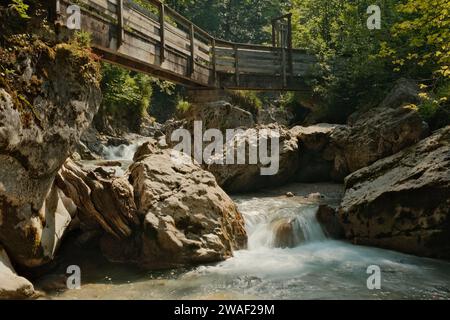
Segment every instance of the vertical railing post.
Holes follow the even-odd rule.
[[[164,3],[160,3],[159,8],[159,17],[160,37],[160,64],[163,64],[165,60],[165,18],[164,20],[165,14],[165,8]]]
[[[217,64],[216,55],[216,47],[215,38],[211,38],[212,54],[212,58],[211,56],[212,61],[212,65],[213,79],[214,86],[217,86],[217,77],[216,62]]]
[[[191,76],[194,74],[195,70],[195,33],[194,26],[191,22],[190,26],[190,30],[189,34],[190,38],[190,69],[189,71]]]
[[[123,0],[118,0],[117,3],[117,9],[118,25],[117,24],[118,31],[117,38],[118,38],[117,42],[117,46],[118,50],[122,45],[124,40],[124,26],[123,7]]]
[[[239,86],[240,84],[239,67],[239,55],[238,46],[239,45],[235,44],[232,46],[234,47],[235,65],[235,76],[236,86]]]
[[[286,44],[287,40],[286,33],[286,29],[284,24],[282,24],[280,25],[281,31],[281,42],[282,66],[282,73],[283,83],[283,87],[285,87],[287,86],[286,67]]]
[[[292,80],[294,75],[293,60],[293,51],[292,53],[293,46],[292,41],[293,43],[292,36],[292,14],[289,14],[288,17],[288,55],[289,71],[291,80]]]
[[[49,3],[48,17],[48,21],[53,24],[57,23],[59,21],[61,13],[60,10],[60,1],[58,0],[50,0]]]

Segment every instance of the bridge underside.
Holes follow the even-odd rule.
[[[180,15],[157,0],[148,0],[150,8],[142,8],[130,0],[80,0],[76,3],[81,6],[81,29],[91,34],[93,50],[105,61],[193,88],[213,89],[218,88],[227,89],[308,91],[305,81],[315,61],[313,57],[301,50],[255,45],[232,43],[216,39]],[[67,9],[72,3],[67,0],[54,0],[56,13],[60,23],[66,25]]]

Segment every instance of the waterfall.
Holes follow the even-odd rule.
[[[249,250],[263,247],[270,248],[292,248],[307,243],[326,240],[326,237],[316,217],[318,205],[303,205],[293,204],[290,206],[286,206],[286,201],[274,201],[266,206],[256,206],[257,210],[253,205],[253,210],[243,210],[247,229],[249,237]]]
[[[128,145],[110,146],[103,146],[103,153],[106,160],[132,160],[136,151],[140,144],[141,143],[136,143]]]

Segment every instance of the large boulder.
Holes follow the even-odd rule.
[[[435,133],[430,137],[413,146],[358,171],[346,178],[346,192],[341,205],[339,217],[344,228],[347,238],[358,244],[371,245],[423,256],[450,259],[450,126]]]
[[[252,191],[267,187],[271,187],[284,184],[290,180],[297,169],[299,157],[297,139],[284,127],[272,124],[268,126],[260,126],[237,133],[226,143],[222,154],[217,155],[210,163],[206,165],[206,169],[214,174],[219,185],[227,191],[231,193]],[[251,163],[249,154],[250,146],[254,149],[260,151],[261,139],[267,139],[267,152],[272,158],[270,164],[264,164],[259,155],[257,163]],[[239,150],[245,150],[245,164],[237,164],[237,158],[234,165],[226,162],[227,154],[232,154],[237,155]],[[278,154],[271,154],[271,141],[279,141],[279,150]],[[273,174],[263,174],[262,169],[267,167],[278,168]]]
[[[240,128],[249,128],[253,126],[255,122],[251,113],[236,106],[234,106],[228,102],[224,101],[215,101],[217,102],[212,102],[200,104],[192,104],[189,109],[182,114],[182,118],[189,123],[196,121],[203,121],[203,128],[208,129],[212,128],[224,131],[227,129]],[[192,128],[192,125],[188,126]]]
[[[23,299],[32,297],[35,293],[33,285],[29,281],[24,278],[17,275],[5,250],[0,246],[0,299]]]
[[[380,106],[382,108],[395,108],[403,106],[410,104],[419,104],[421,100],[419,96],[420,90],[417,82],[413,80],[409,79],[402,78],[396,81],[394,86],[381,103]]]
[[[15,69],[15,78],[4,78],[0,83],[0,243],[4,246],[13,262],[26,267],[34,267],[44,264],[53,258],[62,236],[70,220],[70,215],[60,199],[58,190],[53,186],[54,177],[61,166],[71,154],[78,143],[82,132],[88,127],[100,103],[101,97],[98,82],[98,65],[92,59],[88,51],[66,44],[59,44],[53,47],[48,47],[37,40],[38,47],[31,49],[23,49],[19,46],[7,55],[2,55],[2,66]],[[14,59],[10,55],[15,54]]]
[[[330,136],[339,125],[323,124],[317,124],[307,127],[299,126],[293,127],[290,131],[291,135],[297,138],[299,151],[299,160],[298,169],[295,175],[295,181],[302,182],[319,182],[330,181],[332,180],[333,156],[326,153],[327,149],[331,142]]]
[[[133,185],[137,207],[143,223],[142,230],[137,236],[134,241],[139,243],[138,247],[118,241],[112,238],[102,243],[105,254],[112,260],[126,262],[130,259],[142,267],[152,269],[174,267],[190,264],[208,263],[222,260],[232,256],[233,250],[246,247],[247,238],[243,219],[234,203],[216,183],[214,176],[200,167],[182,154],[170,149],[155,151],[146,156],[142,156],[130,169],[130,180]],[[179,159],[185,160],[180,164]]]
[[[307,127],[297,126],[290,130],[291,134],[297,137],[300,155],[299,160],[299,168],[295,176],[295,181],[304,182],[342,181],[346,176],[353,172],[369,165],[380,159],[384,158],[418,142],[429,134],[428,126],[421,118],[417,111],[409,106],[394,108],[375,108],[358,115],[350,125],[341,125],[319,124]]]
[[[258,112],[256,120],[258,124],[262,125],[266,125],[274,123],[277,123],[281,125],[288,126],[292,123],[295,117],[293,113],[288,109],[282,108],[278,106],[276,107],[271,106],[267,108],[261,108]]]
[[[417,111],[408,107],[394,108],[396,109],[384,108],[378,108],[372,109],[360,116],[356,122],[351,126],[339,126],[334,129],[330,136],[330,144],[324,152],[324,158],[329,159],[333,159],[333,166],[331,175],[334,180],[342,181],[344,177],[353,172],[369,165],[378,160],[396,153],[403,149],[416,143],[428,135],[428,126],[421,118]]]
[[[83,166],[68,160],[60,171],[57,177],[57,184],[74,202],[78,208],[77,218],[84,233],[94,233],[100,235],[100,245],[103,255],[112,262],[137,264],[140,268],[159,269],[220,261],[232,256],[233,250],[246,247],[247,239],[243,220],[234,203],[217,184],[213,176],[182,154],[170,149],[159,149],[156,144],[148,143],[139,148],[135,162],[123,176],[115,176],[113,167]]]

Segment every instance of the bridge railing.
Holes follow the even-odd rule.
[[[233,87],[239,87],[240,79],[244,75],[276,76],[285,79],[304,75],[311,64],[311,57],[301,50],[289,48],[289,60],[287,57],[286,48],[234,43],[216,39],[208,33],[159,0],[147,0],[141,5],[131,0],[54,0],[61,12],[74,3],[79,4],[82,9],[82,30],[91,32],[93,41],[92,46],[100,51],[104,60],[117,63],[136,70],[150,73],[180,83],[210,87],[219,87],[223,76],[234,79]]]

